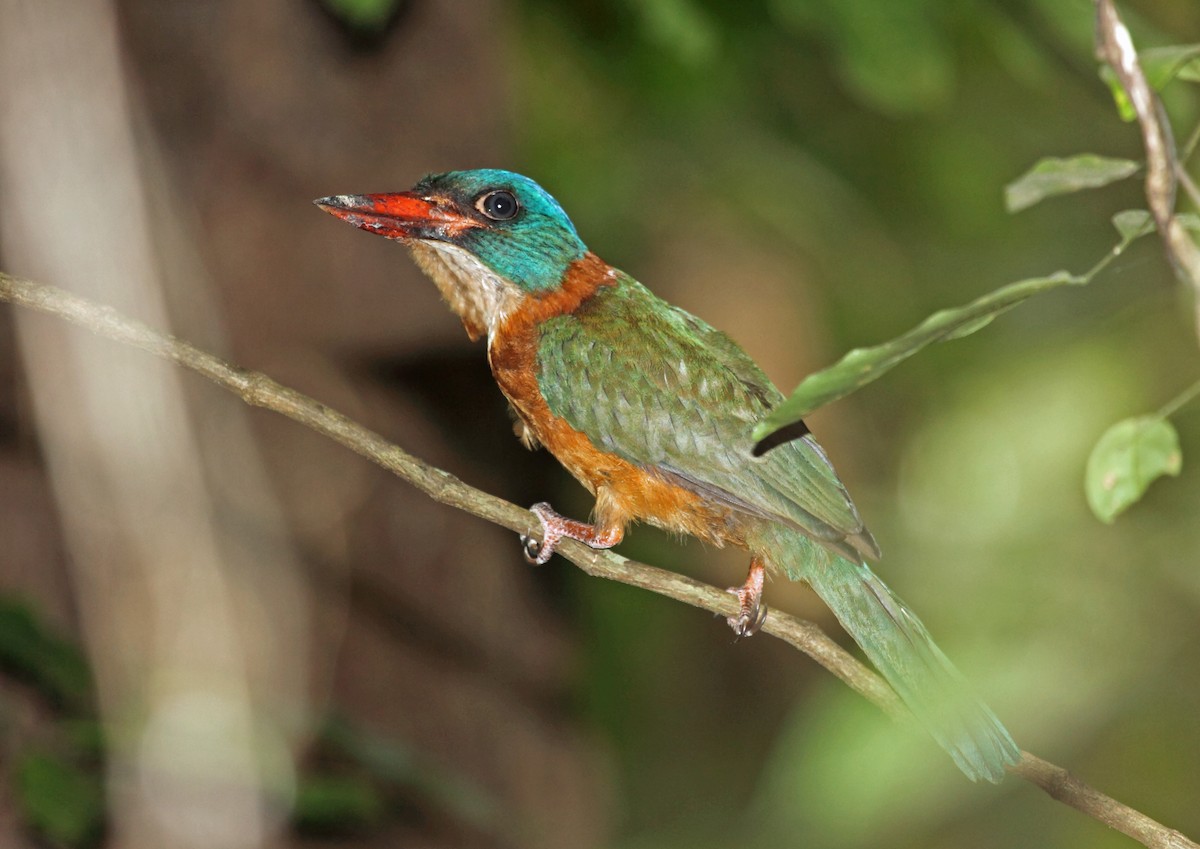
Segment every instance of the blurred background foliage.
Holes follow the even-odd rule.
[[[496,76],[502,80],[503,161],[429,163],[430,169],[494,164],[531,174],[559,198],[591,248],[668,298],[734,334],[785,390],[850,348],[891,339],[928,315],[1020,278],[1088,269],[1118,241],[1110,216],[1145,204],[1136,179],[1006,214],[1002,189],[1040,157],[1085,152],[1142,159],[1137,128],[1121,121],[1092,56],[1093,4],[1087,0],[515,0],[500,6]],[[1200,833],[1200,473],[1200,414],[1195,403],[1175,415],[1184,457],[1183,475],[1160,482],[1111,527],[1090,515],[1082,490],[1086,456],[1115,420],[1156,409],[1200,376],[1192,301],[1170,274],[1155,238],[1144,238],[1088,287],[1040,295],[971,337],[931,348],[876,383],[810,418],[886,553],[878,571],[919,613],[1023,746],[1194,838]],[[762,636],[734,645],[723,624],[632,588],[599,584],[558,563],[536,574],[579,643],[566,713],[599,750],[606,846],[621,849],[752,847],[1130,846],[1129,842],[1012,779],[998,788],[970,786],[930,741],[902,731],[806,659]],[[456,817],[512,846],[524,843],[484,788],[421,759],[422,740],[382,738],[334,711],[322,724],[295,793],[299,834],[344,846],[369,842],[415,791],[425,817]],[[101,839],[96,735],[64,735],[22,746],[23,760],[10,762],[27,823],[49,845],[86,846]],[[0,610],[0,656],[7,676],[36,685],[65,729],[92,715],[82,660],[36,628],[32,612],[17,606]],[[406,50],[406,26],[422,14],[418,0],[319,0],[350,33],[355,57]],[[638,529],[621,548],[627,555],[726,585],[741,579],[744,558]],[[1141,0],[1120,5],[1140,48],[1200,41],[1200,7],[1192,0]],[[502,478],[503,495],[585,515],[591,504],[566,477],[545,466],[526,482]],[[1200,121],[1197,86],[1181,81],[1163,95],[1181,137]],[[837,627],[804,589],[772,583],[768,602]],[[473,455],[470,442],[456,446],[463,467],[508,462]],[[423,81],[437,98],[438,75]]]

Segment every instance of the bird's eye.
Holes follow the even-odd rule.
[[[519,210],[519,204],[514,194],[507,190],[495,190],[482,195],[476,202],[475,206],[481,213],[491,219],[498,221],[511,220]]]

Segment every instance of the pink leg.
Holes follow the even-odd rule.
[[[767,607],[762,601],[765,572],[763,563],[757,558],[752,558],[746,581],[741,587],[732,587],[727,590],[736,596],[740,603],[740,611],[738,615],[727,618],[727,623],[739,638],[751,636],[759,630],[767,615]]]
[[[532,537],[522,536],[525,556],[529,562],[540,565],[548,561],[553,554],[558,543],[563,537],[577,540],[595,549],[607,549],[616,545],[623,539],[623,529],[619,527],[603,528],[567,518],[554,511],[547,502],[539,502],[529,509],[538,516],[542,526],[542,539],[540,543]]]

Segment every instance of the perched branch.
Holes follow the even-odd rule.
[[[1027,752],[1022,752],[1022,757],[1012,771],[1039,787],[1053,798],[1076,809],[1126,835],[1147,847],[1166,849],[1192,849],[1198,845],[1179,832],[1168,828],[1142,813],[1107,796],[1084,782],[1065,769],[1043,760]]]
[[[109,308],[52,287],[21,280],[0,273],[0,299],[65,319],[103,337],[139,348],[206,376],[250,404],[278,412],[325,435],[406,480],[438,502],[452,506],[519,533],[537,533],[541,526],[532,512],[474,488],[450,474],[421,461],[362,425],[258,372],[238,368],[186,342],[158,332]],[[1200,849],[1199,845],[1132,808],[1106,796],[1063,769],[1025,752],[1011,771],[1038,786],[1055,799],[1127,835],[1151,849]],[[642,588],[725,617],[737,613],[738,602],[727,592],[677,574],[564,539],[557,551],[587,574]],[[883,680],[842,648],[813,623],[773,610],[761,629],[801,650],[889,715],[903,722],[912,721],[907,710]]]
[[[1135,112],[1142,133],[1147,169],[1145,188],[1148,204],[1170,261],[1178,276],[1193,289],[1196,296],[1198,332],[1200,332],[1200,250],[1174,212],[1177,188],[1182,170],[1169,123],[1161,102],[1146,79],[1130,34],[1117,12],[1113,0],[1097,0],[1096,52],[1099,58],[1110,66],[1124,89]],[[1184,174],[1185,191],[1195,192]]]

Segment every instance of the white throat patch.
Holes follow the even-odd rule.
[[[416,263],[435,283],[448,304],[462,319],[472,340],[486,332],[490,344],[496,330],[506,317],[523,299],[524,295],[518,287],[502,278],[467,251],[449,243],[429,240],[415,240],[409,245]]]

